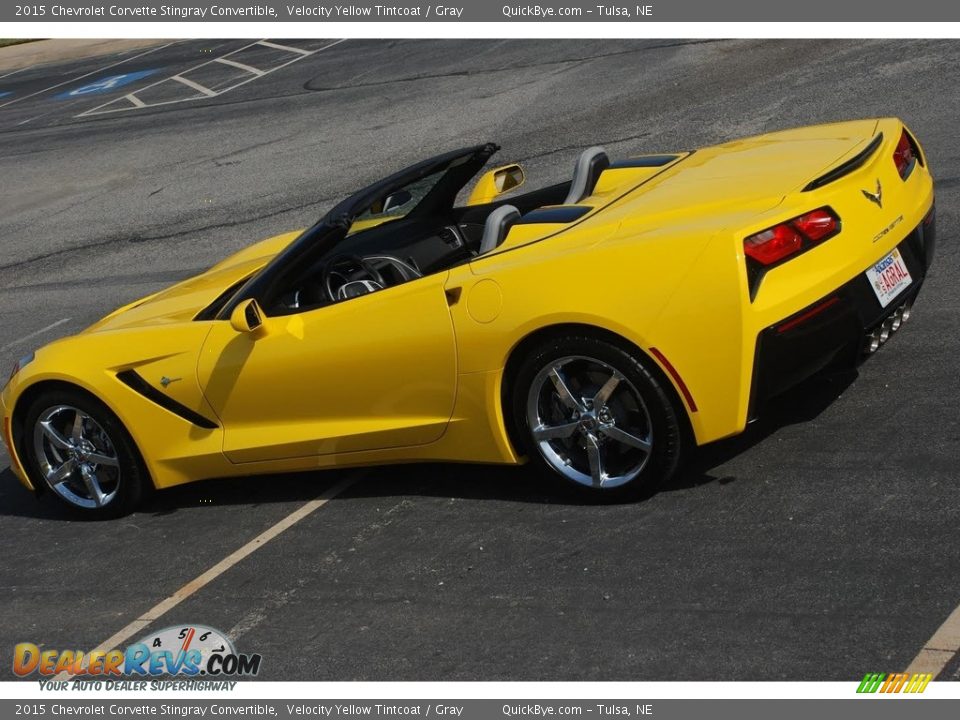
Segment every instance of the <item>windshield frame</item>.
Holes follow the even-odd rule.
[[[397,190],[430,175],[443,172],[443,176],[404,217],[410,218],[434,215],[450,210],[459,192],[499,148],[496,144],[486,143],[445,153],[415,164],[368,186],[337,204],[316,223],[306,230],[244,284],[231,299],[222,306],[215,318],[222,320],[228,319],[236,306],[248,299],[255,299],[261,304],[275,293],[289,275],[306,262],[312,262],[333,248],[346,237],[356,217]]]

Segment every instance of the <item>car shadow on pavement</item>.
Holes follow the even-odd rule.
[[[347,470],[206,480],[157,492],[148,498],[138,512],[157,515],[169,514],[181,509],[206,505],[250,505],[309,501],[342,478],[361,473],[359,480],[343,493],[342,497],[390,497],[417,496],[543,504],[584,504],[583,496],[567,491],[552,478],[546,478],[523,467],[438,463],[419,463],[357,470]],[[819,374],[769,403],[758,420],[750,424],[743,434],[698,448],[678,475],[658,492],[680,492],[714,482],[725,484],[737,480],[716,470],[725,463],[761,442],[781,428],[813,420],[836,400],[856,378],[856,372]],[[54,520],[74,520],[75,516],[63,510],[49,494],[36,498],[18,482],[8,467],[0,472],[0,516],[15,516]]]
[[[698,448],[684,470],[660,491],[681,491],[713,482],[724,484],[735,481],[735,477],[716,472],[719,467],[758,444],[782,428],[814,420],[845,392],[859,375],[856,370],[834,370],[816,375],[770,401],[760,409],[759,417],[748,425],[744,432],[736,436],[708,444]]]
[[[204,480],[152,493],[142,503],[136,514],[163,515],[185,508],[208,506],[252,506],[279,503],[299,503],[314,499],[326,489],[344,477],[350,471],[328,471],[323,473],[304,473]],[[43,520],[80,521],[84,519],[66,509],[48,492],[37,496],[22,486],[8,467],[0,471],[0,516],[30,517]]]

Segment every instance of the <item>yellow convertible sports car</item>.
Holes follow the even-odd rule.
[[[517,464],[527,460],[596,498],[645,495],[671,475],[692,447],[739,433],[768,399],[830,364],[854,364],[874,351],[906,321],[934,254],[934,185],[919,143],[899,119],[872,119],[794,129],[687,152],[612,159],[598,146],[581,153],[570,182],[525,192],[520,165],[493,168],[469,184],[499,147],[490,143],[439,155],[379,181],[341,202],[309,229],[265,240],[174,286],[115,311],[78,335],[55,341],[19,361],[2,393],[3,429],[14,472],[35,491],[48,491],[89,517],[130,511],[146,491],[204,478],[426,460]]]

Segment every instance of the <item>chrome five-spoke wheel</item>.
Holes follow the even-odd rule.
[[[73,406],[61,404],[43,410],[34,423],[33,446],[36,464],[47,486],[62,499],[75,507],[90,509],[105,507],[113,501],[120,489],[121,477],[121,466],[114,443],[104,428],[89,414]]]
[[[627,484],[643,472],[653,453],[653,424],[645,401],[635,385],[621,372],[604,360],[580,355],[569,355],[552,360],[542,367],[530,383],[526,405],[527,424],[539,453],[550,467],[575,483],[597,489],[615,488]]]

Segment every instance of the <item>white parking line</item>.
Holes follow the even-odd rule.
[[[217,92],[186,78],[179,75],[175,75],[168,78],[181,83],[209,97],[216,97]],[[145,106],[145,103],[141,102],[141,106]]]
[[[64,318],[36,331],[30,333],[6,344],[0,347],[0,351],[4,351],[28,340],[43,334],[70,321],[70,318]]]
[[[103,71],[163,49],[183,41],[175,41],[143,52],[128,58],[126,58],[84,74],[45,88],[25,96],[18,97],[5,103],[0,104],[1,108],[46,92],[72,83],[76,81],[99,73]]]
[[[19,68],[1,75],[0,74],[0,79],[3,79],[23,71],[28,70],[33,67],[35,67],[34,65],[30,65],[30,66]]]
[[[947,664],[960,650],[960,606],[957,606],[917,655],[905,672],[910,673],[929,673],[935,678],[941,673]]]
[[[117,648],[141,632],[149,625],[257,550],[317,510],[358,481],[364,475],[359,470],[355,475],[347,478],[332,486],[315,499],[306,503],[195,578],[110,637],[89,653],[86,657],[98,651],[103,652]],[[70,673],[62,673],[55,679],[62,680],[69,679]]]
[[[313,53],[303,49],[276,43],[266,40],[261,40],[256,43],[257,44],[275,49],[289,51],[289,52],[300,53],[306,56]]]
[[[261,70],[252,66],[226,58],[218,58],[213,62],[216,62],[234,67],[259,76],[266,74],[266,71]]]
[[[19,127],[25,125],[41,118],[47,117],[60,111],[62,111],[74,106],[83,100],[78,99],[67,102],[47,105],[46,107],[51,108],[46,111],[17,122],[15,126]]]

